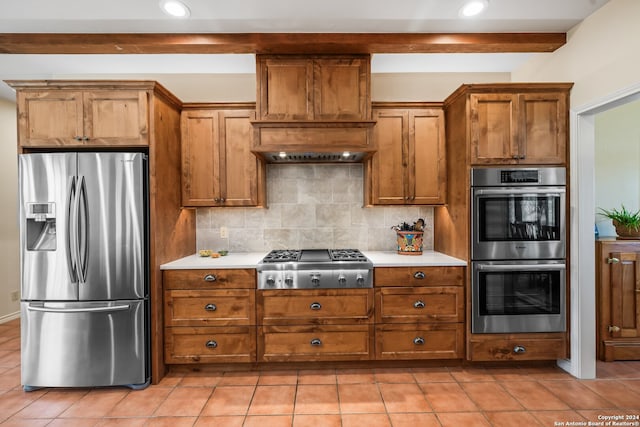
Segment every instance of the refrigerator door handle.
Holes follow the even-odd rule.
[[[78,270],[80,283],[85,283],[87,279],[89,244],[89,223],[87,199],[86,181],[84,176],[79,176],[79,188],[77,200],[78,209],[77,226],[78,233],[77,240]]]
[[[79,279],[77,266],[78,260],[76,256],[77,232],[77,221],[75,217],[76,213],[75,211],[77,190],[77,180],[75,176],[72,176],[69,182],[69,196],[67,202],[67,231],[66,235],[67,253],[67,263],[68,263],[70,279],[72,283],[77,283]]]
[[[87,312],[91,313],[102,312],[114,312],[128,310],[130,307],[130,305],[122,305],[103,307],[72,308],[53,308],[37,306],[28,305],[27,308],[28,311],[46,312],[57,313],[82,313]]]

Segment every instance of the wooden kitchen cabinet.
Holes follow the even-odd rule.
[[[343,120],[371,120],[370,96],[370,55],[296,56],[288,55],[284,56],[258,55],[256,59],[257,69],[257,119],[289,121],[324,120],[332,121]]]
[[[17,92],[19,146],[24,147],[41,147],[45,148],[64,147],[149,146],[149,117],[147,92],[143,90],[118,89],[116,83],[114,88],[107,90],[86,90],[57,88],[47,89],[21,90]]]
[[[182,201],[184,206],[265,206],[265,170],[263,162],[251,152],[253,132],[251,121],[255,112],[251,109],[231,109],[226,106],[220,106],[205,108],[195,105],[189,105],[183,110],[181,119],[182,139]]]
[[[341,361],[368,360],[373,357],[374,349],[373,315],[374,309],[374,289],[310,289],[308,290],[258,290],[257,295],[258,341],[258,361]]]
[[[255,294],[256,282],[254,269],[223,269],[203,270],[167,270],[163,272],[164,286],[165,364],[224,363],[256,362],[256,339]]]
[[[470,160],[472,165],[492,165],[511,164],[534,165],[567,165],[568,122],[568,88],[559,87],[555,90],[528,92],[526,88],[502,91],[497,87],[486,93],[469,93]]]
[[[424,104],[385,104],[379,103],[374,106],[373,115],[377,123],[373,130],[374,145],[377,150],[370,160],[366,168],[368,185],[368,199],[365,203],[373,205],[425,205],[444,204],[446,192],[446,168],[444,122],[444,113],[441,106],[421,106]]]
[[[640,241],[624,240],[601,240],[596,242],[597,339],[597,350],[598,358],[605,361],[624,360],[640,360]]]
[[[464,280],[465,267],[437,267],[376,267],[374,274],[376,299],[375,304],[375,326],[376,360],[445,359],[460,359],[464,357],[465,306]]]

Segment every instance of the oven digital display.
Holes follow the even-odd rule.
[[[538,170],[502,170],[500,173],[500,177],[501,183],[505,184],[512,183],[539,183],[539,174]]]

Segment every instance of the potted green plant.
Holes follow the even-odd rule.
[[[615,208],[610,210],[600,208],[600,215],[609,219],[611,219],[618,235],[620,239],[631,238],[635,239],[640,238],[640,210],[634,211],[627,210],[623,204],[619,210]]]

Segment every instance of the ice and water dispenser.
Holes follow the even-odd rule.
[[[55,203],[52,202],[48,203],[26,203],[26,242],[27,250],[32,251],[56,251],[56,226]]]

